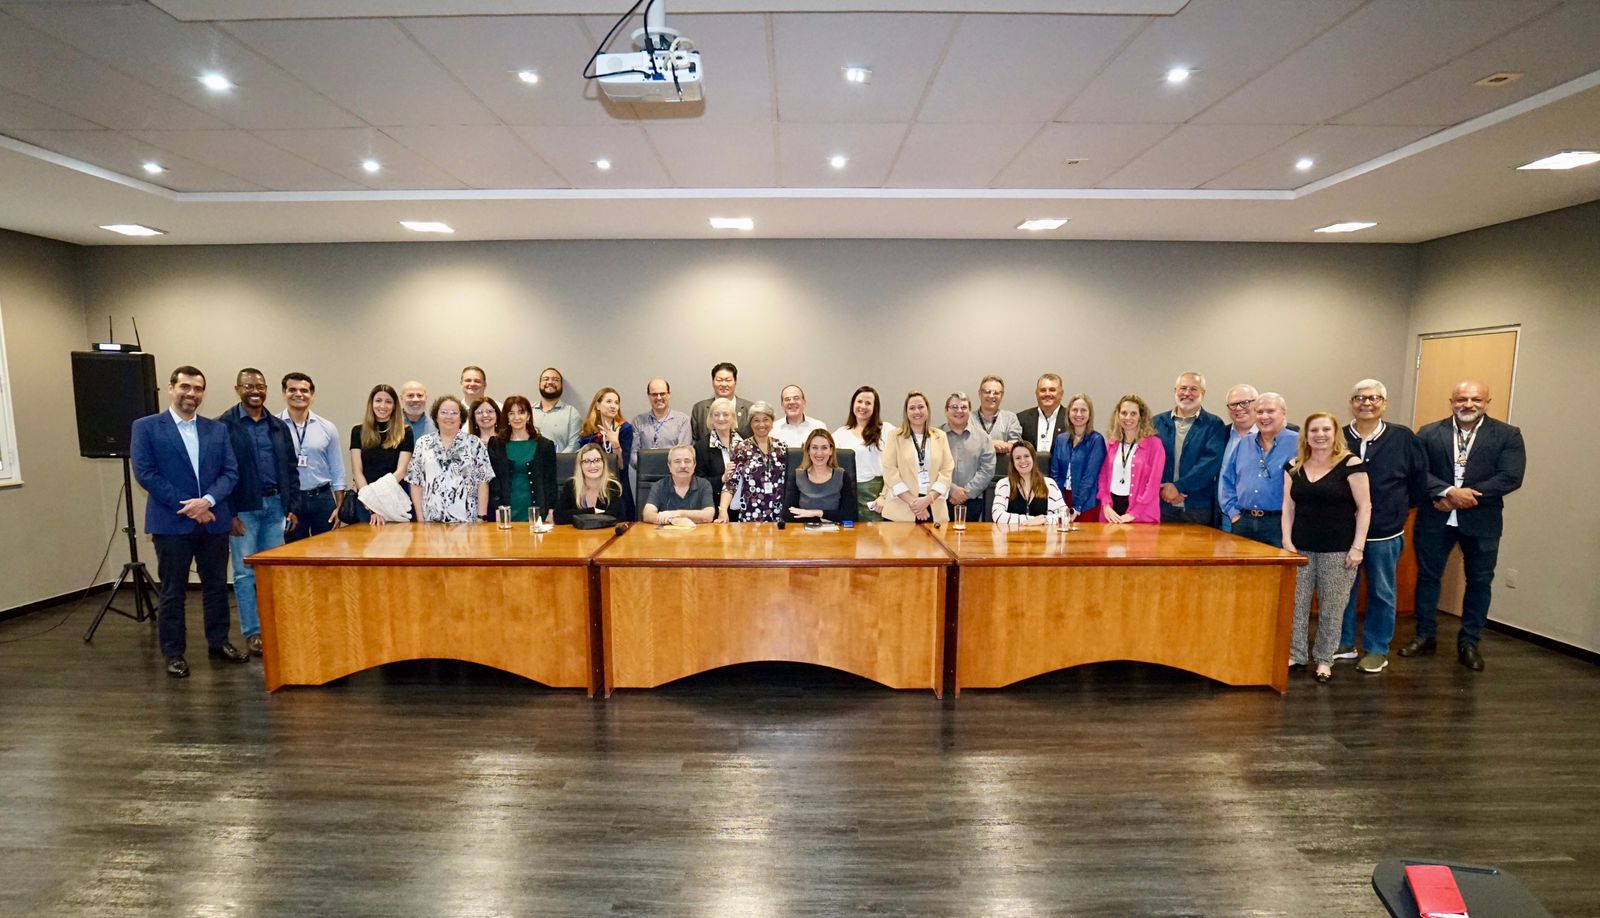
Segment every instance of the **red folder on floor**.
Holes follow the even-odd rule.
[[[1405,874],[1419,910],[1419,918],[1469,918],[1465,904],[1450,868],[1442,865],[1410,865],[1405,868]]]

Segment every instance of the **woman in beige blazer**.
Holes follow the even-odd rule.
[[[912,391],[906,397],[904,405],[904,424],[883,442],[882,460],[884,484],[880,498],[883,506],[880,512],[886,520],[898,522],[944,522],[948,520],[946,496],[950,492],[954,460],[945,434],[931,423],[930,402],[922,392]]]

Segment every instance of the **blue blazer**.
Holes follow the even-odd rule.
[[[1172,475],[1175,453],[1176,432],[1172,411],[1166,411],[1153,418],[1154,429],[1166,449],[1166,460],[1161,483],[1172,483],[1186,496],[1185,505],[1211,506],[1215,502],[1224,453],[1227,445],[1229,425],[1202,408],[1196,417],[1184,442],[1181,460],[1182,475],[1175,482]]]
[[[1106,456],[1106,442],[1099,432],[1089,431],[1075,449],[1071,446],[1070,433],[1057,434],[1050,453],[1050,475],[1064,494],[1067,490],[1066,483],[1069,469],[1073,486],[1073,510],[1081,514],[1097,505],[1101,469]]]
[[[210,494],[216,503],[212,511],[217,518],[203,529],[206,533],[227,535],[231,529],[232,513],[229,497],[239,479],[237,465],[226,427],[219,422],[197,416],[200,477],[197,481],[186,449],[169,410],[134,421],[132,432],[131,463],[135,479],[147,491],[145,531],[153,535],[188,535],[197,532],[197,523],[177,513],[182,501]]]

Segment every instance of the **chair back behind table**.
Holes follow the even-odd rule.
[[[791,481],[797,473],[801,462],[804,456],[801,450],[794,448],[788,448],[786,452],[786,474]],[[851,471],[854,477],[856,474],[855,461],[853,448],[838,448],[835,453],[837,461],[840,467]]]
[[[671,449],[640,449],[634,470],[636,477],[635,497],[636,513],[642,518],[644,506],[656,481],[669,477],[668,456]]]
[[[994,476],[983,495],[983,506],[986,512],[992,507],[995,489],[998,481],[1003,480],[1009,475],[1011,463],[1009,451],[996,454],[996,464]]]

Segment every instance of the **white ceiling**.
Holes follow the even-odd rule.
[[[618,0],[317,0],[0,0],[0,226],[84,244],[127,244],[96,225],[138,221],[170,232],[148,244],[415,240],[398,219],[445,220],[457,238],[714,238],[707,216],[754,216],[757,236],[1313,240],[1310,229],[1339,220],[1377,220],[1378,227],[1334,241],[1417,241],[1600,198],[1600,166],[1563,173],[1514,172],[1515,165],[1568,148],[1600,149],[1600,0],[1016,0],[1010,3],[877,2],[865,13],[840,0],[740,3],[720,0],[668,3],[668,20],[704,53],[706,102],[648,109],[604,104],[578,71],[625,5]],[[1014,230],[1022,218],[1071,217],[1063,229],[1035,236]],[[225,72],[237,88],[213,95],[196,80],[203,71]],[[1496,89],[1471,85],[1494,71],[1525,72],[1522,80]],[[869,85],[846,84],[845,64],[871,66]],[[1172,66],[1195,68],[1187,84],[1165,83]],[[537,86],[515,78],[523,67],[540,72]],[[139,166],[152,159],[168,170],[148,177]],[[827,165],[835,153],[850,157],[843,171]],[[367,157],[383,163],[377,175],[360,169]]]

